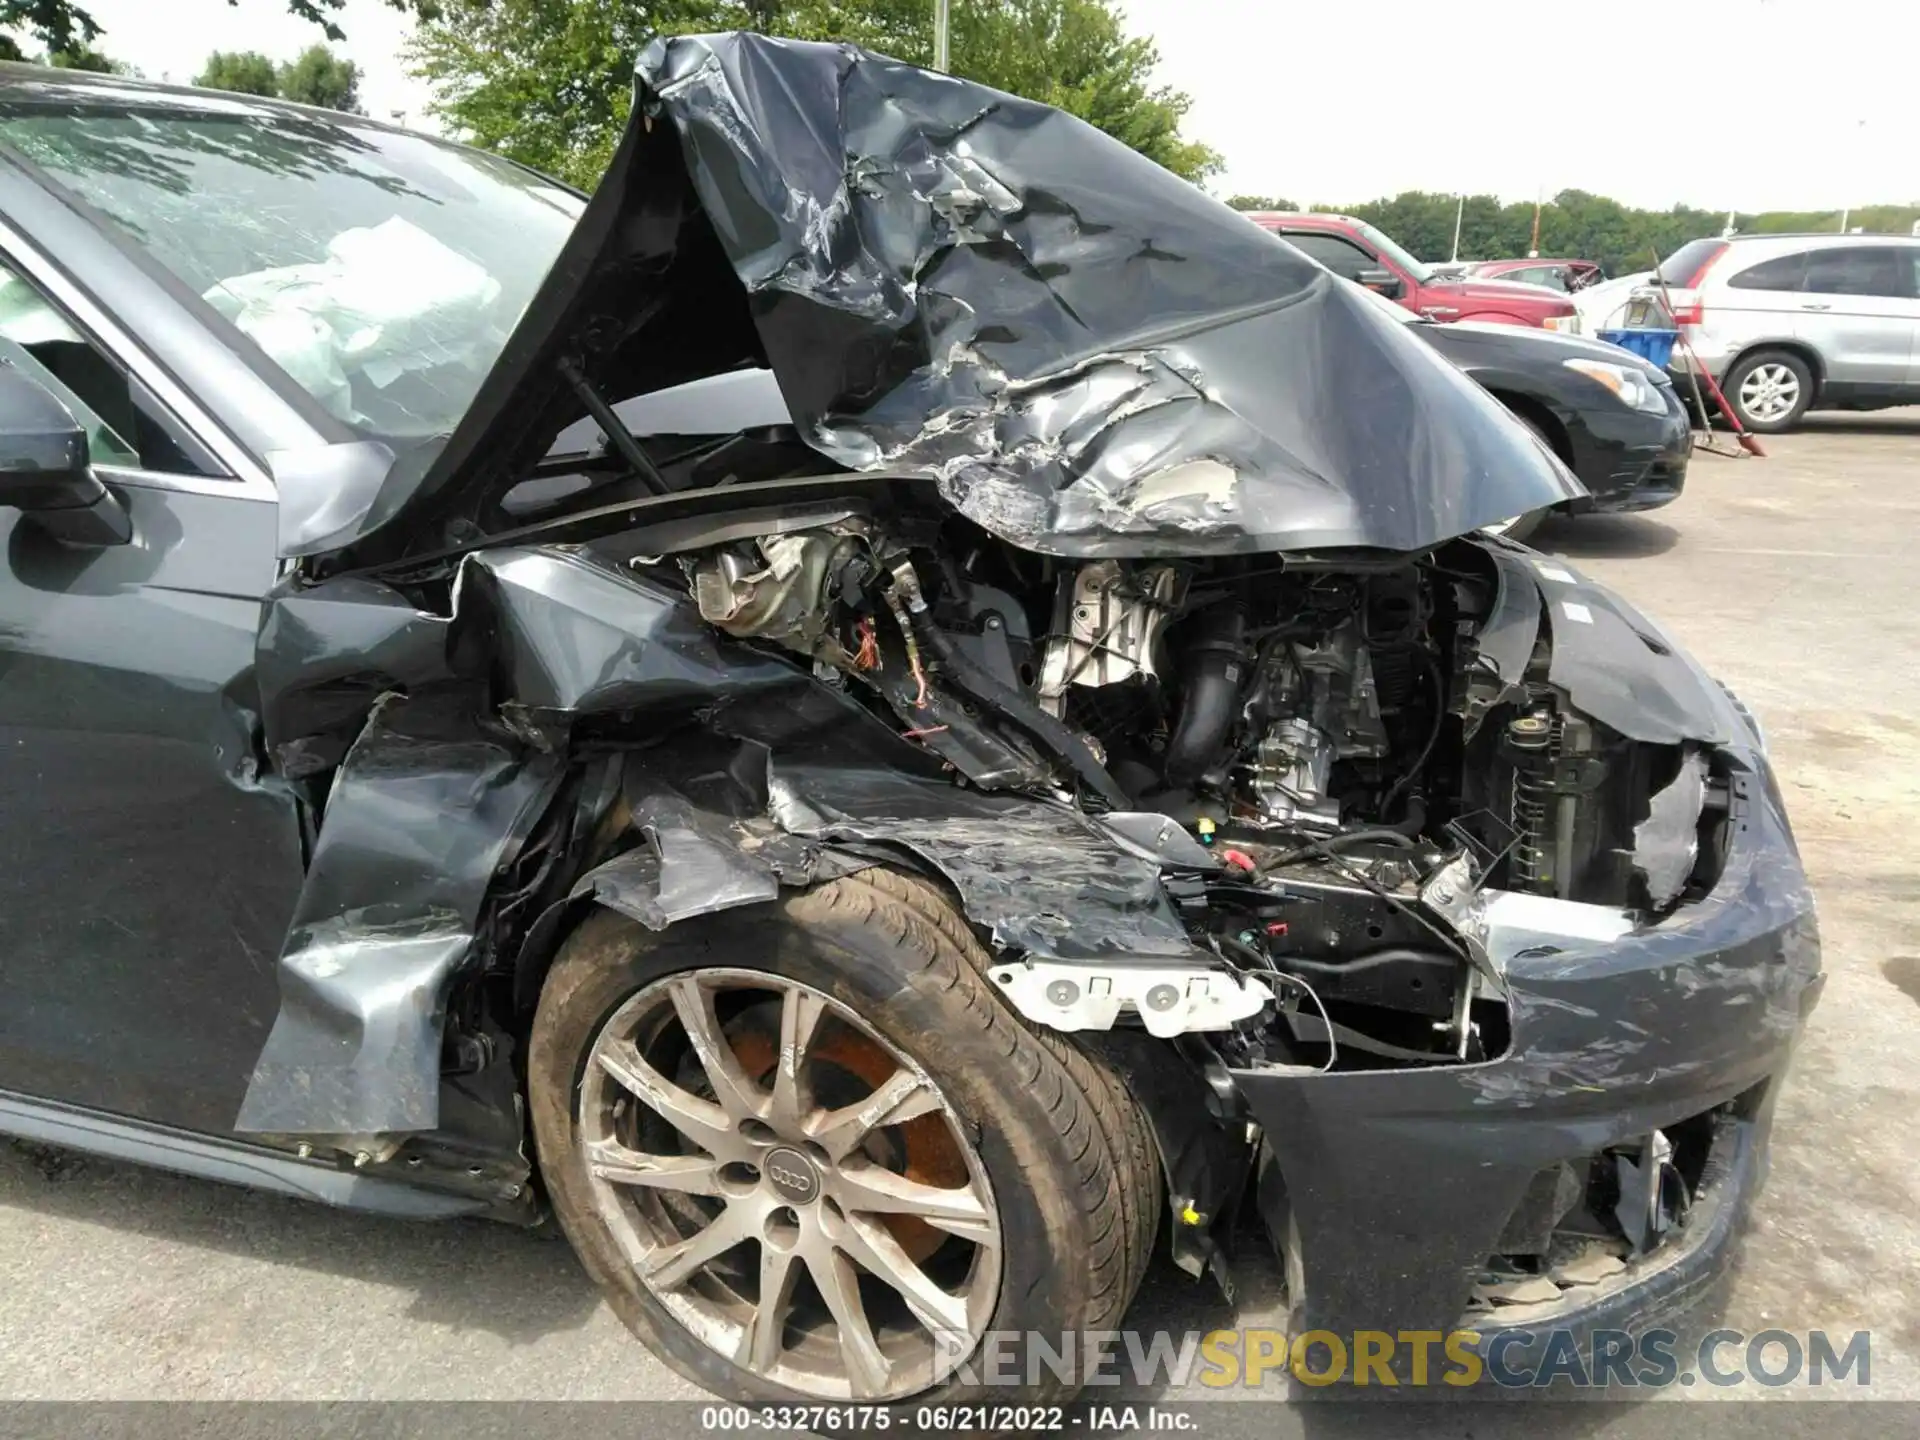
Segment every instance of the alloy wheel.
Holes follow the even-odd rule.
[[[759,971],[712,969],[676,974],[648,985],[622,1004],[595,1035],[578,1091],[577,1135],[598,1213],[644,1285],[698,1341],[756,1375],[812,1396],[885,1401],[923,1391],[978,1344],[999,1295],[1001,1242],[998,1215],[984,1166],[960,1119],[932,1079],[845,1006],[809,986]]]
[[[1738,397],[1742,411],[1753,420],[1764,424],[1779,421],[1791,414],[1799,402],[1801,389],[1799,378],[1790,367],[1780,363],[1766,362],[1754,366],[1741,381]]]

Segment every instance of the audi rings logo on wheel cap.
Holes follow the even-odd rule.
[[[796,1204],[807,1204],[818,1198],[821,1186],[820,1175],[813,1161],[796,1149],[783,1147],[770,1150],[764,1157],[763,1168],[774,1190],[787,1200]]]

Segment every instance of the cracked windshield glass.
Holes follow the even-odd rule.
[[[448,434],[465,411],[585,205],[578,195],[508,162],[367,124],[242,109],[186,112],[158,119],[90,105],[84,111],[31,106],[0,113],[0,142],[102,215],[229,321],[332,416],[368,437],[404,444]]]

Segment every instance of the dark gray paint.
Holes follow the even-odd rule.
[[[1305,1271],[1304,1328],[1450,1331],[1462,1317],[1472,1284],[1534,1173],[1557,1161],[1572,1161],[1740,1097],[1778,1076],[1820,987],[1819,948],[1811,898],[1778,802],[1757,754],[1738,748],[1727,752],[1744,814],[1719,885],[1708,899],[1618,941],[1524,954],[1505,967],[1514,1028],[1510,1053],[1483,1065],[1313,1076],[1238,1069],[1233,1080],[1277,1152]]]
[[[442,1036],[450,977],[474,949],[481,906],[498,869],[524,839],[559,777],[559,757],[526,746],[472,709],[470,696],[458,692],[421,698],[387,697],[376,709],[334,778],[316,850],[278,963],[281,1009],[257,1061],[234,1127],[243,1132],[361,1135],[429,1130],[439,1123]]]
[[[134,543],[98,549],[65,548],[16,511],[0,512],[0,931],[0,1087],[216,1133],[227,1130],[278,1002],[273,967],[302,879],[296,807],[279,781],[263,774],[256,751],[251,678],[261,596],[273,579],[274,506],[253,500],[129,484],[119,489],[133,518]]]
[[[22,1096],[0,1093],[0,1133],[219,1182],[274,1192],[321,1203],[408,1219],[441,1219],[486,1213],[492,1203],[486,1198],[441,1194],[398,1180],[366,1175],[259,1147],[115,1117]]]
[[[847,469],[931,476],[951,503],[992,532],[1028,550],[1065,555],[1190,555],[1358,547],[1414,551],[1498,520],[1583,496],[1585,491],[1472,382],[1358,293],[1255,224],[1085,123],[1040,105],[847,48],[740,34],[658,40],[640,57],[633,120],[578,227],[464,419],[425,471],[398,466],[358,527],[329,526],[358,560],[442,543],[467,525],[503,529],[497,502],[584,412],[562,372],[577,366],[606,398],[628,398],[756,363],[771,366],[804,441]]]

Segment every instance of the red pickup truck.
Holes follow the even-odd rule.
[[[1361,220],[1342,215],[1294,212],[1251,212],[1248,217],[1345,278],[1352,279],[1423,316],[1441,322],[1468,320],[1572,331],[1577,328],[1577,311],[1566,297],[1533,285],[1460,277],[1441,277],[1379,230]]]

